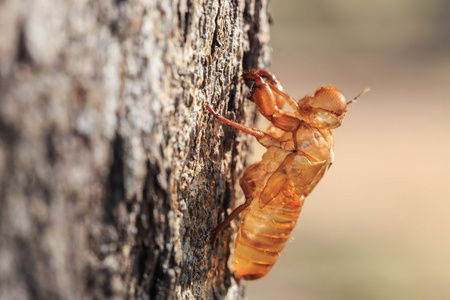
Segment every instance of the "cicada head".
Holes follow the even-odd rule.
[[[336,128],[340,126],[347,111],[347,102],[343,94],[335,87],[330,86],[328,87],[322,87],[317,89],[312,97],[309,96],[305,97],[299,101],[299,113],[305,117],[306,121],[315,127],[324,128]]]

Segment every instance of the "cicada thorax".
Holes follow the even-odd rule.
[[[251,204],[242,213],[241,221],[235,244],[234,261],[238,277],[250,280],[258,279],[266,274],[277,260],[279,255],[297,222],[305,197],[323,176],[332,156],[332,137],[324,134],[316,129],[303,124],[301,130],[292,133],[288,132],[279,137],[282,147],[269,147],[261,162],[255,164],[248,168],[241,180],[241,185],[247,197],[253,198]],[[296,135],[301,135],[302,143],[298,143]]]

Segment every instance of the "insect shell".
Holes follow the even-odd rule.
[[[219,233],[238,215],[242,213],[239,230],[236,237],[233,261],[237,272],[237,279],[255,280],[265,276],[277,260],[296,223],[305,199],[318,183],[334,160],[332,130],[340,126],[347,111],[347,106],[369,89],[365,90],[348,103],[340,91],[332,86],[317,88],[313,96],[306,96],[296,102],[286,94],[274,75],[264,70],[255,70],[243,73],[243,78],[254,82],[252,93],[249,99],[257,105],[259,110],[273,125],[265,132],[230,121],[217,113],[210,106],[206,107],[214,117],[224,123],[253,136],[267,149],[260,162],[253,164],[246,169],[240,181],[245,197],[245,203],[234,210],[225,220],[212,231],[211,240],[215,241]],[[283,111],[285,102],[293,109],[294,113]]]

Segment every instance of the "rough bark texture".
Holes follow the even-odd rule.
[[[209,245],[209,232],[224,218],[225,210],[239,198],[238,178],[245,164],[249,138],[218,123],[205,111],[204,104],[208,103],[230,118],[250,125],[254,120],[254,110],[244,98],[249,90],[238,81],[242,70],[267,66],[269,60],[267,0],[173,1],[138,0],[74,1],[30,1],[2,0],[0,7],[0,299],[205,299],[242,298],[243,287],[233,279],[232,265],[228,259],[231,253],[231,230],[227,230],[216,245]]]

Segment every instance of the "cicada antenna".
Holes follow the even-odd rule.
[[[357,102],[356,100],[364,94],[369,91],[370,91],[370,88],[367,88],[362,91],[355,97],[351,100],[346,103],[348,105],[352,103],[356,103]]]

